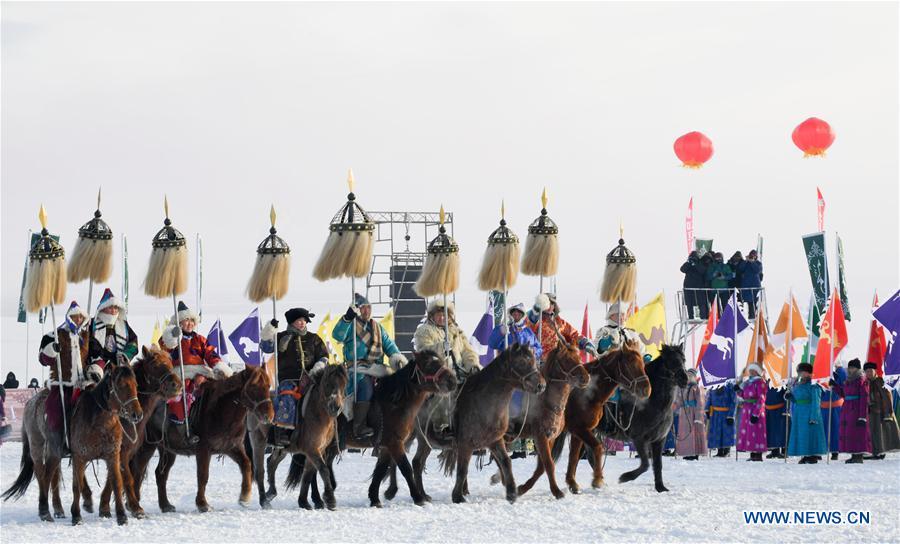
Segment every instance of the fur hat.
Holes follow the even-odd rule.
[[[508,312],[510,315],[514,311],[518,311],[522,313],[524,315],[526,312],[526,310],[523,303],[518,303],[508,308]]]
[[[851,368],[861,369],[861,363],[859,359],[857,358],[853,358],[855,359],[850,360],[847,365],[848,369]]]
[[[310,323],[315,314],[310,312],[304,308],[292,308],[285,312],[285,317],[288,324],[292,323],[298,319],[303,318],[305,319],[307,323]]]
[[[111,307],[117,307],[121,311],[125,310],[124,306],[118,298],[114,296],[109,288],[106,288],[101,298],[97,308],[97,313]]]
[[[79,315],[83,317],[86,321],[89,317],[82,309],[77,303],[76,301],[72,301],[69,308],[66,313],[66,317],[69,318]]]
[[[429,316],[433,315],[436,311],[443,311],[444,307],[443,297],[436,297],[429,302],[427,309],[427,315]],[[455,317],[455,307],[452,302],[448,301],[446,306],[448,311],[448,313],[451,317]]]
[[[867,362],[863,364],[863,370],[867,370],[871,369],[873,370],[877,370],[877,364],[874,362]]]
[[[179,301],[177,307],[177,312],[176,316],[172,320],[172,324],[180,324],[183,320],[188,319],[193,320],[196,325],[200,323],[200,318],[198,314],[189,308],[187,306],[183,301]]]
[[[546,311],[551,308],[551,304],[552,300],[549,294],[544,293],[536,296],[534,305],[534,309],[538,311],[542,312]]]
[[[805,362],[800,362],[797,367],[797,371],[798,373],[803,372],[807,372],[811,374],[813,371],[813,365],[809,363]]]
[[[763,375],[763,371],[762,366],[755,362],[748,364],[747,369],[748,371],[753,370],[757,372],[760,376]]]
[[[354,293],[354,305],[360,307],[366,305],[371,305],[368,299],[364,296],[358,293]]]

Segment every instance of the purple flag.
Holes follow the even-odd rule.
[[[736,378],[736,357],[734,350],[736,335],[748,327],[748,323],[736,305],[736,298],[734,292],[729,302],[722,314],[710,339],[700,364],[702,381],[705,387],[709,387],[724,384],[727,380]]]
[[[261,365],[261,353],[259,348],[260,336],[260,322],[258,312],[258,308],[255,308],[250,314],[229,336],[230,341],[245,364],[255,366]]]
[[[900,345],[898,345],[898,334],[900,334],[900,290],[898,290],[890,299],[881,305],[873,312],[873,316],[884,328],[887,333],[887,337],[888,345],[884,365],[884,375],[895,375],[900,374]]]
[[[476,327],[470,339],[472,346],[479,355],[479,361],[482,366],[485,366],[493,360],[493,352],[488,345],[490,337],[494,327],[494,319],[492,310],[489,301],[487,310]]]
[[[228,350],[222,330],[221,324],[218,318],[210,330],[207,336],[208,344],[213,345],[220,356],[224,356],[228,354]]]

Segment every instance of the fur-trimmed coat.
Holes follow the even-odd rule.
[[[461,331],[456,323],[449,324],[450,344],[452,359],[446,362],[451,365],[454,360],[464,373],[480,370],[479,356],[469,342],[465,334]],[[414,350],[418,352],[426,350],[431,350],[439,354],[444,354],[445,329],[436,325],[432,320],[428,320],[416,329],[413,340]]]
[[[301,335],[299,330],[289,327],[287,331],[277,332],[278,358],[278,380],[300,380],[304,369],[308,372],[312,372],[317,368],[321,368],[328,364],[329,358],[329,352],[322,338],[310,331]],[[264,353],[274,353],[275,343],[276,329],[271,324],[267,324],[263,329],[261,336],[260,349]]]
[[[554,328],[551,319],[542,315],[541,319],[543,323],[540,327],[540,341],[542,348],[542,358],[546,358],[557,346],[559,339]],[[583,345],[581,333],[572,325],[557,315],[555,321],[560,333],[566,341],[573,344],[578,344],[580,349]],[[528,315],[526,324],[537,336],[540,322]]]
[[[138,354],[138,341],[137,336],[125,319],[120,317],[113,325],[107,325],[97,318],[92,319],[89,326],[90,333],[89,360],[104,369],[106,364],[117,364],[117,354],[121,353],[130,361]]]
[[[91,364],[88,355],[89,344],[87,327],[82,328],[79,334],[76,334],[65,325],[57,329],[60,350],[59,354],[61,366],[63,385],[81,388],[84,380],[86,371]],[[57,366],[56,352],[53,347],[55,340],[53,333],[48,333],[42,337],[40,348],[39,361],[41,365],[48,367],[50,383],[54,385],[59,382]]]
[[[232,376],[233,372],[226,362],[221,360],[214,346],[208,343],[207,338],[193,331],[190,335],[182,333],[181,346],[185,359],[184,372],[185,379],[192,379],[198,375],[210,376],[214,372],[226,377]],[[174,366],[181,364],[177,339],[174,335],[173,327],[166,327],[159,341],[160,346],[170,354]]]

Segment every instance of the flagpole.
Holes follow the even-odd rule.
[[[789,314],[788,325],[786,335],[785,352],[785,356],[788,368],[787,376],[789,380],[785,383],[790,383],[792,372],[791,342],[792,328],[792,320],[794,304],[792,286],[789,290],[788,310]],[[784,458],[786,464],[788,457],[789,426],[792,420],[791,413],[791,400],[786,400],[785,425],[785,441]]]
[[[732,347],[732,355],[736,382],[740,377],[737,371],[737,357],[738,337],[737,322],[738,324],[737,315],[738,310],[737,301],[737,289],[735,288],[732,294],[732,305],[734,325],[733,331],[734,337],[734,341]],[[738,425],[734,425],[735,441],[735,461],[738,462]]]
[[[203,263],[201,235],[197,232],[196,237],[197,267],[197,311],[198,315],[202,320],[202,265]]]
[[[830,341],[829,344],[830,353],[829,368],[829,377],[833,374],[834,360],[835,355],[834,350],[834,330],[835,320],[834,311],[835,307],[834,294],[836,294],[836,290],[832,293],[831,310],[831,318],[829,330]],[[831,430],[832,418],[832,411],[829,404],[828,435],[829,451],[830,449]],[[829,384],[829,396],[833,399],[833,387]],[[826,458],[826,464],[830,464],[830,460],[831,456],[830,451]]]

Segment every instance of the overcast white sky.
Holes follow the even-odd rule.
[[[697,236],[713,237],[723,253],[753,248],[758,232],[765,236],[765,283],[776,308],[791,286],[804,305],[811,291],[800,236],[816,230],[815,187],[821,187],[827,201],[828,250],[833,258],[835,230],[844,238],[857,352],[866,338],[868,305],[876,287],[883,298],[898,288],[898,8],[896,3],[782,3],[412,4],[166,3],[2,4],[2,315],[15,315],[28,229],[37,229],[38,204],[47,206],[51,228],[71,251],[78,227],[91,216],[98,185],[104,188],[104,216],[116,233],[128,234],[132,277],[132,314],[166,313],[171,306],[140,294],[153,234],[161,226],[163,193],[168,194],[173,222],[191,239],[199,232],[205,239],[205,310],[240,314],[251,306],[242,296],[258,243],[266,233],[268,206],[275,201],[281,233],[294,249],[291,290],[283,305],[308,305],[323,314],[346,300],[347,282],[317,283],[310,275],[334,212],[344,201],[346,168],[354,167],[360,204],[378,210],[436,210],[441,203],[454,212],[464,271],[458,301],[466,311],[481,312],[483,297],[474,284],[487,236],[497,223],[501,198],[506,200],[508,221],[521,237],[539,210],[539,193],[546,184],[562,242],[559,290],[564,314],[578,325],[586,299],[601,320],[595,290],[622,218],[628,244],[638,256],[641,303],[664,288],[671,302],[682,281],[685,207],[693,194]],[[825,160],[804,160],[789,138],[793,127],[813,115],[833,125],[838,138]],[[700,172],[679,168],[671,142],[691,129],[705,132],[717,147],[711,162]],[[2,362],[8,369],[22,328],[4,318]],[[530,303],[538,280],[522,277],[512,296]],[[86,284],[70,288],[69,298],[86,299]]]

